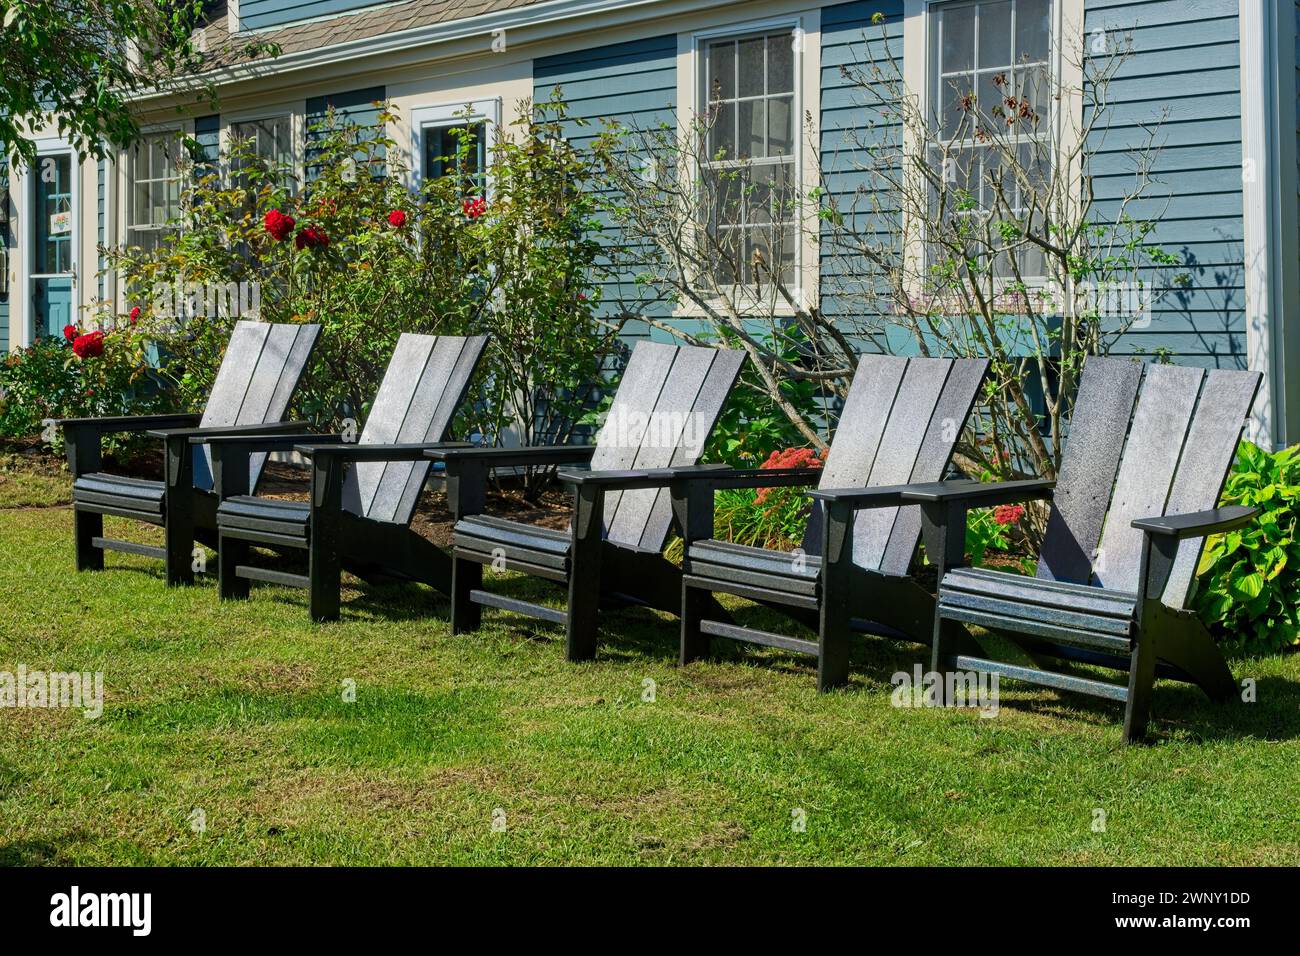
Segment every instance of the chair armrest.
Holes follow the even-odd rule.
[[[1149,535],[1177,540],[1231,531],[1249,524],[1261,511],[1257,508],[1239,505],[1222,507],[1205,511],[1187,514],[1136,519],[1131,522],[1131,526]]]
[[[1052,497],[1055,485],[1055,480],[1039,479],[986,483],[965,479],[951,481],[917,484],[905,488],[901,496],[904,501],[920,503],[947,503],[959,501],[967,502],[970,507],[989,507],[1001,504]]]
[[[147,431],[154,429],[195,427],[201,419],[201,415],[196,413],[175,413],[140,416],[119,416],[59,419],[55,422],[59,427],[90,428],[100,433],[139,431]]]
[[[259,423],[236,426],[219,426],[152,429],[148,433],[151,437],[163,439],[182,438],[192,439],[196,436],[251,435],[291,431],[304,432],[310,429],[310,423],[302,421]]]
[[[726,466],[704,465],[685,468],[665,469],[673,483],[684,485],[705,481],[715,490],[774,487],[795,487],[817,484],[823,472],[818,468],[738,469]]]
[[[515,448],[491,448],[474,446],[464,443],[456,444],[448,443],[440,447],[429,449],[426,453],[428,457],[448,463],[473,462],[489,468],[536,465],[549,465],[572,464],[590,461],[596,450],[596,446],[538,446]]]
[[[412,461],[423,461],[429,450],[441,447],[471,447],[464,443],[408,443],[386,444],[332,443],[302,443],[294,446],[294,450],[305,457],[317,459],[327,458],[338,461],[367,462]]]
[[[191,445],[206,445],[216,449],[231,447],[244,447],[256,451],[289,451],[301,444],[324,444],[341,443],[344,436],[337,434],[296,433],[239,434],[199,435],[188,438]]]
[[[808,497],[824,502],[828,505],[845,505],[854,510],[859,510],[878,507],[895,507],[905,503],[904,498],[905,493],[911,490],[924,487],[923,485],[889,485],[863,488],[819,489],[808,492]]]
[[[645,469],[643,470],[577,471],[562,471],[557,476],[558,480],[563,483],[580,487],[599,487],[611,490],[631,490],[666,487],[674,476],[670,469]]]

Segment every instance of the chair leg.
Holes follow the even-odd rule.
[[[341,565],[337,549],[326,542],[319,542],[317,537],[313,535],[309,555],[309,611],[311,619],[316,622],[335,621],[340,617],[341,592]]]
[[[685,665],[702,657],[707,657],[710,651],[711,639],[701,631],[701,622],[705,617],[713,601],[711,592],[704,589],[692,587],[683,580],[682,589],[680,646],[679,665]]]
[[[482,607],[470,599],[471,591],[481,589],[483,572],[481,564],[453,556],[451,578],[451,625],[453,634],[469,633],[477,630],[481,627]]]
[[[77,571],[102,570],[104,566],[104,552],[93,544],[93,538],[103,536],[103,515],[98,513],[75,510],[74,515],[74,534],[76,567]]]
[[[1154,681],[1154,674],[1157,655],[1152,636],[1140,627],[1135,637],[1131,657],[1128,690],[1123,729],[1123,739],[1126,744],[1141,741],[1144,737],[1149,717]]]
[[[165,517],[164,524],[165,570],[167,586],[189,585],[194,583],[192,556],[194,545],[194,523],[192,495],[169,493],[164,500]]]
[[[598,642],[598,618],[601,593],[598,580],[599,570],[597,565],[597,581],[584,580],[584,576],[579,574],[576,567],[570,573],[569,600],[566,627],[566,659],[571,662],[589,661],[595,659]]]
[[[847,684],[849,672],[849,651],[852,634],[850,607],[845,589],[833,587],[830,582],[831,575],[827,575],[824,580],[823,595],[819,624],[818,691],[825,692]]]
[[[219,596],[221,600],[248,599],[250,591],[250,583],[247,579],[239,577],[236,570],[239,565],[247,563],[249,556],[249,546],[246,541],[220,534],[218,544],[218,582]]]

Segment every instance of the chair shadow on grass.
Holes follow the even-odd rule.
[[[59,862],[60,856],[66,847],[91,842],[92,838],[88,833],[81,831],[74,831],[61,834],[57,837],[45,839],[20,839],[0,843],[0,867],[39,866],[55,865]]]

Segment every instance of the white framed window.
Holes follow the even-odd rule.
[[[273,169],[286,169],[297,175],[299,152],[297,148],[294,118],[291,113],[232,121],[227,129],[231,147],[234,140],[246,141],[250,147],[249,151]],[[231,175],[237,180],[246,161],[232,160]]]
[[[929,115],[934,116],[939,142],[929,147],[934,165],[942,164],[943,178],[953,193],[970,199],[955,215],[981,217],[998,208],[1015,216],[1027,215],[1028,201],[1020,178],[1002,175],[1013,153],[1016,167],[1028,175],[1030,189],[1047,181],[1052,172],[1046,167],[1055,161],[1054,48],[1054,0],[952,0],[931,5],[926,84]],[[1040,249],[1021,245],[1015,253],[1019,274],[1026,278],[1040,277],[1045,269]],[[1015,274],[1009,254],[999,256],[992,269],[996,278],[1007,278]]]
[[[487,195],[490,190],[489,174],[495,138],[499,134],[501,119],[501,99],[493,99],[450,103],[414,108],[411,113],[411,148],[413,184],[417,189],[425,180],[453,174],[463,177],[465,192]],[[457,155],[461,139],[456,130],[466,130],[473,136],[465,156]]]
[[[189,161],[179,130],[168,130],[146,134],[127,151],[126,244],[148,251],[156,249],[166,234],[176,229],[181,210],[184,171]]]
[[[723,250],[717,258],[715,281],[722,286],[752,286],[767,279],[757,264],[760,259],[790,289],[799,285],[801,235],[799,203],[802,181],[800,147],[801,33],[796,24],[700,38],[697,42],[697,114],[706,118],[708,130],[701,170],[709,207],[704,211],[710,240]]]

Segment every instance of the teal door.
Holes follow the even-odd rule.
[[[75,279],[74,256],[75,246],[71,155],[63,154],[39,156],[33,171],[34,205],[32,279],[33,328],[36,335],[61,335],[63,327],[74,322],[73,284]]]

